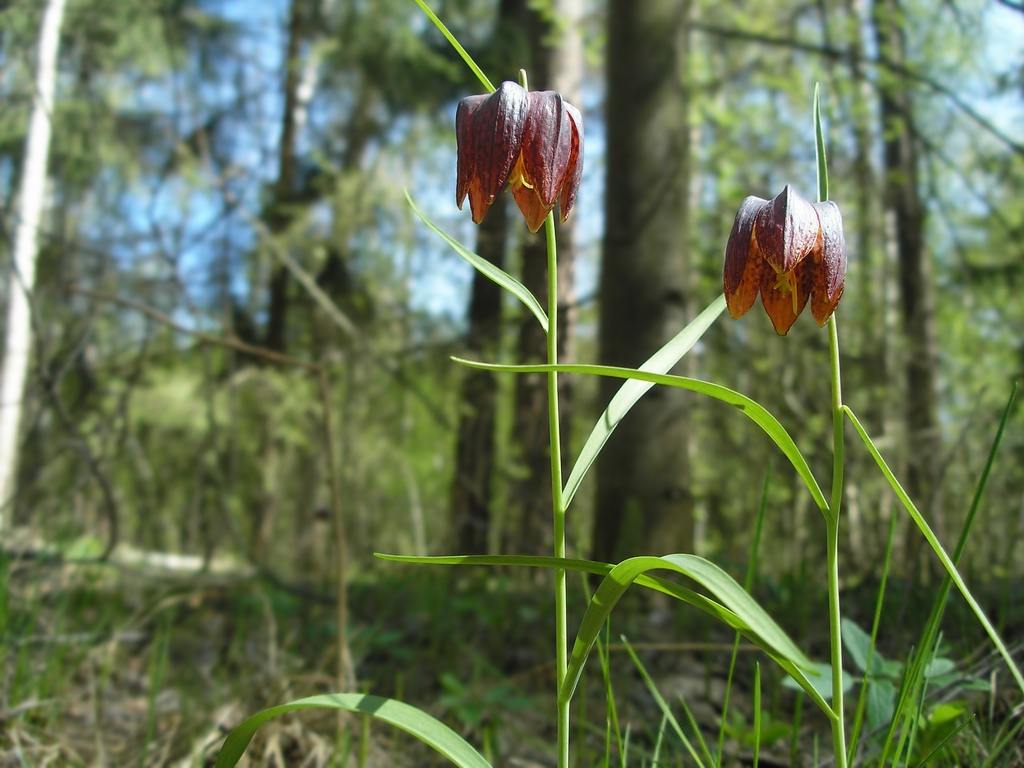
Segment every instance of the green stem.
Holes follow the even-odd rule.
[[[831,401],[833,422],[833,450],[834,454],[832,486],[829,510],[832,518],[838,521],[843,495],[844,457],[844,427],[845,419],[842,400],[839,345],[836,319],[834,314],[828,319],[832,400]]]
[[[841,505],[843,494],[844,436],[844,414],[842,400],[839,346],[836,318],[834,314],[828,319],[832,399],[833,433],[833,477],[830,504],[826,519],[827,541],[827,570],[832,678],[832,708],[835,716],[832,722],[834,755],[837,768],[846,768],[847,762],[843,690],[841,625],[838,554]]]
[[[566,569],[560,568],[555,571],[556,656],[556,684],[557,712],[558,768],[569,768],[569,701],[561,702],[558,693],[562,690],[567,668],[567,590]],[[558,372],[550,371],[547,376],[548,390],[548,407],[552,494],[554,546],[554,557],[566,558],[565,530],[565,506],[563,501],[558,398]],[[558,314],[557,257],[554,215],[550,212],[545,222],[545,229],[548,257],[548,307],[547,360],[549,364],[556,365],[558,360]]]

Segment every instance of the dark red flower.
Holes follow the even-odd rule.
[[[459,209],[468,195],[473,221],[479,224],[499,192],[508,183],[531,231],[537,231],[555,204],[559,201],[562,220],[566,220],[575,201],[582,175],[583,127],[581,113],[554,91],[527,91],[516,83],[505,81],[493,94],[467,97],[460,101],[455,118],[458,147],[457,202]]]
[[[726,248],[724,286],[727,305],[731,315],[738,319],[750,309],[759,293],[764,307],[778,334],[785,335],[810,299],[812,315],[822,327],[834,311],[843,292],[847,267],[842,221],[838,206],[831,201],[812,204],[787,187],[771,201],[751,196],[743,201],[737,214]]]

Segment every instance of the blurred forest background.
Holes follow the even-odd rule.
[[[4,399],[0,419],[18,429],[2,451],[0,635],[2,748],[38,764],[193,764],[239,716],[293,697],[355,684],[374,693],[419,695],[480,730],[494,724],[496,700],[516,704],[505,675],[543,663],[549,608],[500,596],[532,589],[538,574],[454,574],[375,561],[372,554],[549,553],[551,533],[543,382],[459,368],[449,355],[519,363],[542,358],[544,338],[527,312],[477,275],[410,211],[403,190],[443,229],[544,295],[544,250],[503,196],[478,229],[455,206],[455,102],[482,89],[412,0],[69,0],[62,9],[35,280],[29,287],[31,354],[22,399]],[[437,0],[431,5],[495,83],[528,69],[532,88],[556,88],[585,113],[585,177],[572,218],[559,229],[564,359],[637,366],[720,294],[725,241],[742,198],[775,196],[787,183],[814,199],[813,88],[820,81],[831,190],[844,215],[850,269],[838,315],[846,397],[947,547],[955,541],[1009,392],[1024,370],[1024,8],[1015,0],[768,0]],[[743,572],[765,474],[771,472],[759,575],[781,604],[824,582],[823,527],[813,503],[772,443],[733,409],[683,392],[654,390],[617,433],[569,513],[570,556],[612,561],[634,554],[694,551]],[[677,370],[740,390],[768,407],[792,433],[823,482],[831,464],[827,337],[806,314],[782,340],[757,306],[743,320],[719,319]],[[58,0],[13,0],[0,6],[0,238],[4,255],[0,318],[26,286],[14,266],[31,111],[39,101],[40,28]],[[1013,412],[963,567],[1005,627],[1024,626],[1024,415]],[[895,500],[867,453],[848,437],[843,551],[849,591],[877,579]],[[571,458],[617,384],[563,376],[563,435]],[[936,578],[927,550],[903,519],[897,526],[894,572],[909,584]]]

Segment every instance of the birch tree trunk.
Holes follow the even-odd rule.
[[[37,233],[44,203],[59,41],[59,33],[65,5],[64,0],[49,0],[44,10],[39,37],[34,95],[26,141],[17,209],[12,273],[9,291],[6,333],[0,382],[0,533],[5,529],[5,518],[14,494],[23,397],[32,341],[30,294],[34,287],[37,250]]]

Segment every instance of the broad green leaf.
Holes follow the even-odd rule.
[[[1024,677],[1004,643],[963,580],[956,567],[921,514],[886,463],[857,417],[849,407],[844,404],[843,409],[893,490],[944,567],[949,577],[959,590],[1001,656],[1022,692],[1024,692]]]
[[[583,618],[572,651],[563,685],[559,693],[560,701],[565,702],[572,697],[591,649],[603,626],[615,605],[628,588],[650,570],[668,570],[685,576],[697,582],[740,621],[732,625],[787,669],[795,667],[813,668],[811,663],[777,624],[748,593],[723,570],[709,561],[695,555],[674,554],[660,557],[651,556],[630,558],[612,568],[594,594]]]
[[[868,659],[871,655],[871,677],[877,677],[886,675],[885,659],[881,657],[877,650],[871,651],[872,638],[854,622],[846,617],[841,620],[843,644],[857,668],[862,672],[867,671]],[[895,675],[899,674],[902,665],[897,664]]]
[[[709,396],[736,407],[758,425],[776,444],[789,460],[806,485],[819,509],[828,516],[829,507],[805,459],[791,436],[772,414],[755,401],[737,392],[717,384],[679,376],[653,373],[634,369],[608,366],[575,364],[543,365],[505,365],[479,362],[453,357],[456,362],[476,368],[517,373],[531,373],[558,372],[608,376],[615,378],[632,379],[690,390]]]
[[[430,715],[408,704],[384,697],[352,693],[348,694],[329,694],[308,697],[262,711],[242,722],[227,736],[213,768],[233,768],[242,756],[259,726],[277,716],[300,709],[321,708],[344,710],[368,715],[389,723],[411,734],[446,757],[461,768],[491,768],[481,754],[453,730]]]
[[[888,680],[877,680],[869,683],[867,690],[867,707],[866,712],[868,731],[874,732],[888,724],[894,716],[895,708],[896,690],[894,684]]]
[[[807,692],[807,682],[819,696],[826,700],[832,699],[832,668],[828,663],[820,662],[814,662],[809,669],[814,673],[810,681],[806,682],[792,676],[783,680],[783,686],[794,690],[801,688]],[[842,676],[844,693],[850,691],[856,680],[844,670]]]
[[[549,324],[546,312],[531,291],[513,277],[493,264],[474,253],[446,233],[435,224],[420,210],[406,189],[406,198],[414,213],[431,229],[437,234],[460,256],[485,276],[519,299],[539,321],[544,332],[547,333]]]
[[[937,678],[943,675],[946,675],[955,670],[955,664],[951,659],[945,658],[935,658],[928,663],[925,668],[924,673],[925,678],[932,679]]]
[[[625,382],[611,400],[592,430],[571,471],[563,491],[564,507],[568,507],[588,470],[618,424],[632,407],[655,383],[632,379]],[[724,295],[720,295],[704,311],[673,338],[640,366],[639,370],[657,373],[667,373],[693,346],[721,313],[726,305]]]

